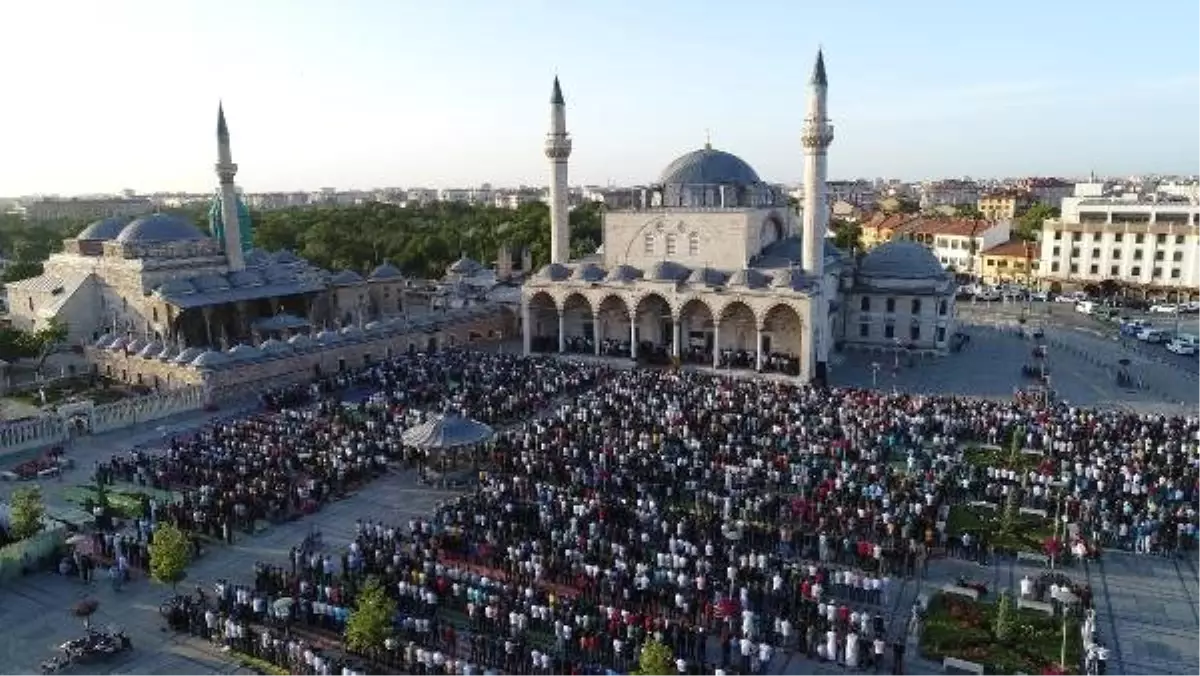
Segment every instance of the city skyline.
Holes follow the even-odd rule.
[[[790,184],[801,181],[804,90],[818,44],[825,50],[830,80],[830,114],[838,134],[830,155],[831,178],[886,177],[913,179],[962,176],[1195,174],[1198,134],[1197,6],[1171,5],[1175,17],[1131,15],[1113,2],[1043,7],[1020,2],[1000,14],[941,1],[858,12],[798,4],[755,2],[733,15],[716,3],[610,4],[602,11],[538,2],[523,3],[524,12],[466,0],[438,5],[372,2],[287,4],[273,1],[246,3],[51,2],[0,7],[0,22],[21,27],[0,45],[2,62],[32,65],[6,73],[12,101],[0,133],[0,195],[194,191],[214,188],[216,102],[225,101],[240,186],[248,192],[401,186],[546,185],[549,175],[543,151],[552,78],[561,77],[574,149],[570,165],[571,185],[651,183],[673,158],[703,145],[709,129],[714,146],[743,157],[767,181]],[[1112,45],[1150,31],[1157,39],[1138,44],[1134,57]]]

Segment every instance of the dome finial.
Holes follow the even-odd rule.
[[[712,150],[711,137],[711,130],[706,127],[705,134],[706,139],[704,148],[707,150]]]

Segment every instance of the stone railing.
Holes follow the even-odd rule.
[[[102,433],[129,426],[202,409],[205,404],[205,394],[203,386],[191,386],[183,388],[119,401],[95,407],[90,417],[90,429],[92,433]]]
[[[62,443],[68,438],[67,426],[62,418],[55,416],[47,416],[0,423],[0,456],[40,447]]]

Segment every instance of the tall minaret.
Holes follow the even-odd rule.
[[[823,54],[819,49],[810,83],[806,117],[802,138],[805,156],[803,222],[803,264],[805,271],[819,277],[823,272],[823,243],[826,237],[828,208],[826,203],[827,159],[827,150],[833,139],[833,129],[826,115],[827,107],[827,82]]]
[[[221,197],[221,216],[224,229],[224,247],[230,271],[240,270],[245,268],[241,240],[241,233],[238,214],[238,203],[234,180],[238,167],[232,160],[229,134],[223,110],[223,105],[219,103],[217,132],[218,144],[218,161],[215,168],[219,181]]]
[[[821,382],[825,381],[829,347],[832,339],[830,335],[829,306],[837,289],[827,288],[823,270],[824,246],[828,224],[828,210],[826,192],[827,170],[827,150],[833,139],[833,128],[827,117],[827,80],[822,51],[819,49],[810,82],[806,119],[802,136],[805,158],[804,181],[804,199],[802,229],[802,262],[805,272],[817,280],[819,291],[811,301],[813,366],[810,377]]]
[[[558,78],[555,77],[552,89],[550,130],[545,141],[545,154],[551,161],[550,204],[551,238],[551,263],[565,263],[569,260],[570,244],[570,232],[568,202],[568,161],[572,148],[572,143],[566,131],[565,114],[565,103]]]

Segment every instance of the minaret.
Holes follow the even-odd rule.
[[[241,270],[245,267],[242,249],[237,197],[234,180],[238,166],[232,162],[229,134],[223,110],[223,105],[219,103],[217,132],[218,144],[218,161],[215,168],[219,181],[221,201],[221,216],[224,229],[224,247],[230,271]]]
[[[833,139],[833,129],[826,115],[827,107],[827,82],[823,54],[819,49],[811,79],[807,107],[807,115],[802,136],[805,158],[804,181],[804,197],[802,231],[803,235],[803,265],[806,272],[817,277],[823,274],[823,245],[827,229],[826,183],[827,179],[827,150]]]
[[[809,377],[823,383],[826,378],[826,368],[830,343],[829,308],[837,289],[826,288],[823,269],[824,247],[828,225],[828,209],[826,193],[827,169],[827,150],[833,139],[833,128],[827,117],[827,80],[822,51],[819,49],[809,85],[808,110],[802,137],[805,158],[804,181],[804,198],[802,228],[802,262],[805,273],[816,279],[818,291],[811,300],[812,348],[812,368]]]
[[[551,164],[551,179],[549,193],[551,232],[551,263],[565,263],[569,260],[570,244],[570,232],[568,202],[568,161],[572,148],[572,143],[566,131],[565,114],[565,103],[558,78],[555,77],[552,89],[550,130],[545,141],[545,153]]]

